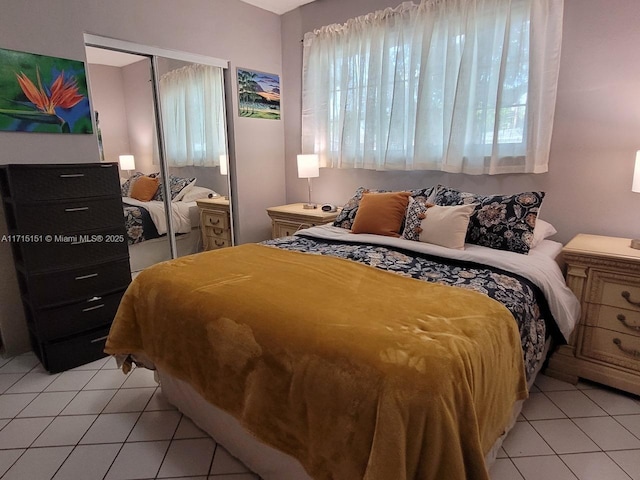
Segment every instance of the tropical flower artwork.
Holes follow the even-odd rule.
[[[239,115],[243,117],[248,117],[268,119],[280,119],[280,83],[278,75],[238,68],[237,69],[237,74],[239,98]]]
[[[93,133],[93,127],[87,87],[84,62],[4,49],[0,49],[0,130],[45,133]]]

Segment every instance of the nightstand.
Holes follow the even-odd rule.
[[[339,210],[335,212],[325,212],[319,207],[315,209],[303,209],[303,203],[298,203],[267,208],[267,212],[272,221],[272,239],[293,235],[296,231],[318,225],[333,222],[339,213]]]
[[[200,221],[203,243],[203,250],[212,250],[232,246],[229,200],[222,197],[203,199],[195,201],[200,209]]]
[[[567,266],[567,284],[580,300],[582,311],[580,320],[568,345],[559,346],[550,359],[546,374],[575,384],[579,378],[585,378],[629,392],[640,395],[640,250],[630,248],[630,239],[580,234],[568,243],[563,250],[563,256]]]

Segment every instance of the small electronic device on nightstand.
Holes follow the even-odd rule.
[[[335,205],[331,204],[323,204],[321,208],[323,212],[335,212],[337,211],[337,207]]]

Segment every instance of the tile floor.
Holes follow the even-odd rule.
[[[137,368],[126,377],[117,369],[114,360],[108,358],[56,375],[46,373],[32,353],[0,361],[0,478],[10,480],[176,479],[207,480],[260,480],[164,400],[151,371]],[[584,382],[575,386],[540,375],[516,425],[507,438],[490,472],[492,480],[640,480],[640,398]]]

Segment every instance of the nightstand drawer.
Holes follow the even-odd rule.
[[[634,310],[640,312],[640,277],[595,270],[591,272],[590,282],[591,286],[587,302]]]
[[[309,228],[313,225],[307,224],[293,223],[287,222],[275,221],[273,224],[273,232],[274,238],[278,238],[283,237],[290,236],[298,231],[304,229]]]
[[[230,247],[231,243],[230,238],[210,237],[206,237],[204,248],[206,250],[214,250],[216,249]]]
[[[585,327],[580,354],[584,356],[636,371],[640,371],[640,337],[630,335],[595,327]]]
[[[617,332],[640,336],[640,311],[635,311],[602,305],[591,304],[588,308],[588,312],[586,316],[586,325],[603,328]]]
[[[224,212],[220,212],[206,211],[206,210],[202,212],[202,225],[208,229],[209,227],[217,229],[229,230],[229,226],[228,215]]]

